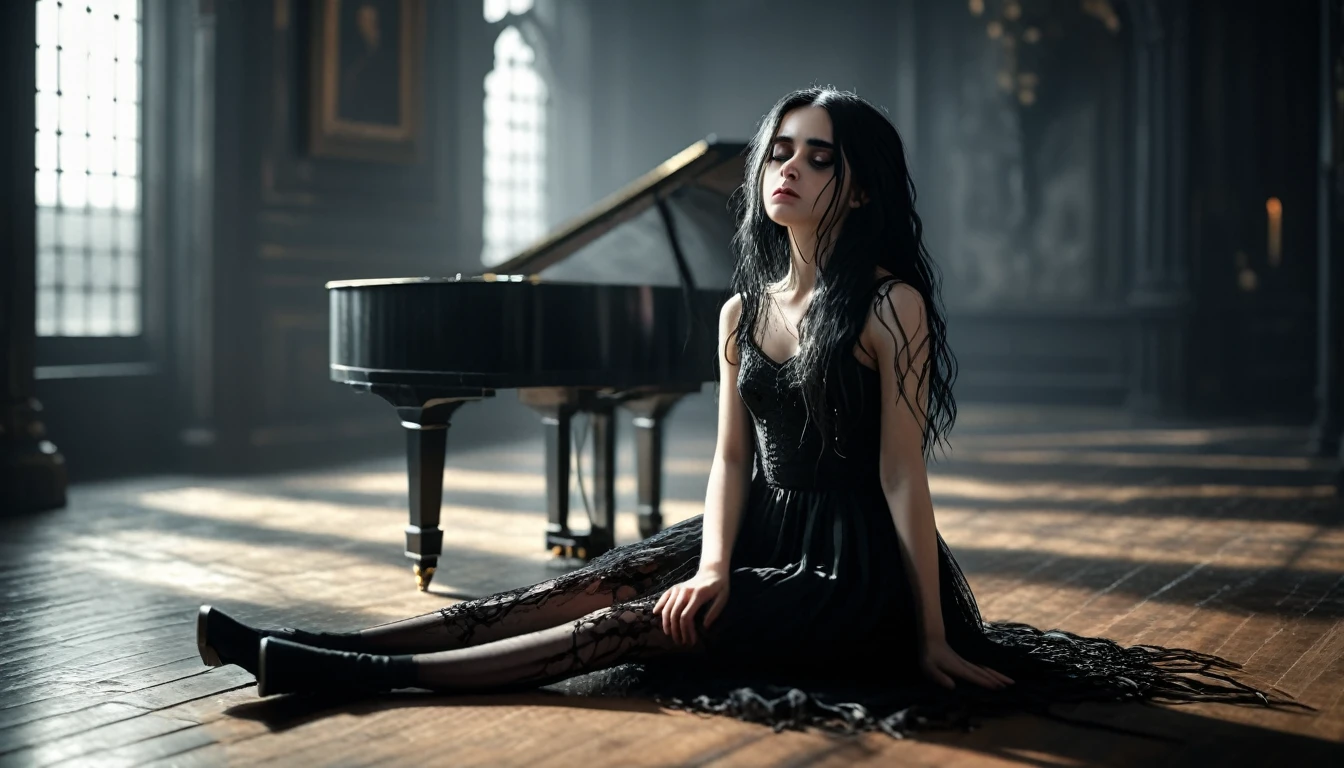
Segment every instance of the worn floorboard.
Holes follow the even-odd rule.
[[[402,464],[394,459],[316,472],[237,478],[161,477],[76,487],[66,509],[0,523],[0,765],[198,766],[241,765],[667,766],[672,765],[1033,765],[1344,765],[1344,507],[1328,481],[1330,466],[1304,456],[1305,431],[1288,428],[1187,425],[1130,426],[1114,412],[965,408],[949,455],[930,472],[940,529],[965,568],[986,618],[1217,653],[1243,665],[1245,679],[1282,690],[1318,711],[1300,714],[1209,704],[1179,706],[1099,705],[1060,707],[1057,720],[1022,715],[990,721],[970,733],[933,733],[899,742],[877,734],[839,738],[811,732],[779,732],[731,720],[665,711],[645,701],[563,699],[542,694],[462,697],[410,694],[319,704],[291,697],[258,701],[252,677],[237,668],[204,668],[194,650],[194,610],[207,601],[259,622],[345,630],[433,611],[457,600],[547,578],[568,567],[541,550],[543,487],[541,441],[452,453],[445,477],[445,555],[430,593],[417,592],[401,552],[406,489]],[[712,402],[691,403],[671,424],[666,471],[666,516],[673,522],[700,512],[712,448]],[[633,509],[634,481],[627,451],[617,486],[623,511]],[[633,514],[621,513],[618,540],[635,539]]]

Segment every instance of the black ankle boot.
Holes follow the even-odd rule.
[[[196,627],[198,651],[203,662],[208,666],[239,665],[256,676],[258,669],[258,651],[261,640],[266,637],[279,637],[317,647],[341,649],[357,649],[359,640],[357,634],[335,633],[317,633],[288,628],[254,628],[236,620],[219,610],[207,605],[199,608]]]
[[[418,687],[416,665],[409,655],[393,656],[331,650],[307,646],[276,637],[267,637],[262,640],[259,647],[258,695],[263,697],[279,694],[305,692],[373,692]]]

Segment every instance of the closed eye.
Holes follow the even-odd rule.
[[[832,166],[834,161],[829,151],[823,151],[812,154],[808,159],[809,164],[816,169],[821,170]],[[769,159],[773,162],[782,163],[792,159],[793,155],[788,151],[786,147],[781,146],[776,147]]]

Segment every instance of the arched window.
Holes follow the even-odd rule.
[[[37,208],[37,332],[39,336],[138,336],[141,332],[141,55],[141,12],[139,0],[37,0],[36,58],[36,147],[35,192]]]
[[[495,41],[493,68],[485,78],[484,117],[484,208],[482,261],[487,266],[498,264],[544,234],[545,132],[547,89],[536,66],[536,53],[516,26],[510,24],[501,31]],[[484,16],[488,23],[500,22],[510,14],[521,15],[531,11],[532,0],[484,0]]]

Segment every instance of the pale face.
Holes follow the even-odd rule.
[[[821,107],[810,106],[793,109],[783,116],[770,147],[761,184],[761,195],[767,216],[777,224],[802,231],[815,232],[835,192],[835,152],[831,120],[828,112]],[[837,202],[846,206],[858,205],[849,199],[850,173],[846,164],[846,184]]]

